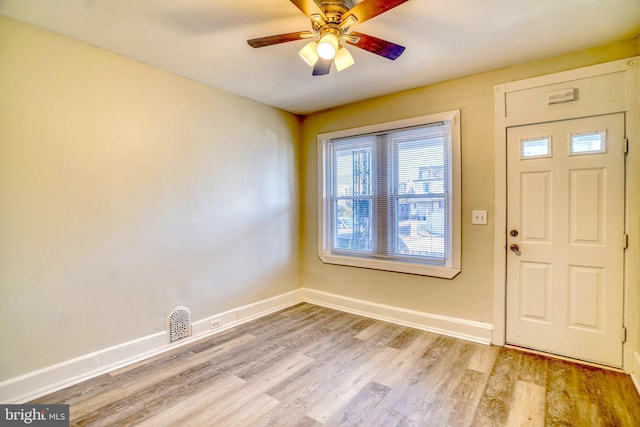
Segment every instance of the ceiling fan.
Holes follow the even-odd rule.
[[[350,30],[353,25],[364,22],[409,0],[364,0],[349,9],[345,0],[330,1],[326,0],[292,0],[290,1],[311,19],[312,31],[302,31],[269,36],[248,40],[249,45],[256,48],[304,39],[309,39],[319,37],[318,41],[311,41],[300,50],[299,54],[313,69],[313,76],[329,74],[333,62],[339,72],[354,64],[354,59],[347,49],[341,44],[343,42],[392,60],[397,59],[404,51],[406,47],[368,35]]]

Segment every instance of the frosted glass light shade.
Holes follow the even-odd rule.
[[[336,53],[334,61],[337,71],[341,71],[349,67],[355,63],[354,59],[350,53],[346,48],[340,47]]]
[[[330,60],[334,58],[338,49],[339,41],[337,37],[333,34],[329,33],[321,37],[318,43],[317,52],[320,57],[326,60]]]
[[[317,42],[313,41],[304,46],[299,52],[299,54],[303,59],[309,66],[313,67],[319,58],[319,56],[317,52],[318,44]]]

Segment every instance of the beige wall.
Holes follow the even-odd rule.
[[[494,119],[493,115],[494,85],[632,56],[640,54],[638,43],[635,39],[545,60],[463,78],[354,104],[311,115],[304,120],[302,141],[303,225],[302,285],[307,288],[398,307],[471,320],[492,323],[494,229],[493,225],[494,183]],[[316,134],[446,111],[461,109],[462,153],[462,273],[450,280],[324,264],[317,257],[318,162]],[[489,224],[485,226],[471,224],[472,209],[488,209]]]
[[[167,313],[177,304],[190,306],[194,320],[296,289],[299,284],[298,169],[299,119],[293,115],[179,77],[39,29],[0,17],[0,264],[0,381],[101,349],[162,331]]]

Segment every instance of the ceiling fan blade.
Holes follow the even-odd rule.
[[[355,36],[359,38],[357,42],[353,42],[345,38],[346,43],[368,51],[386,58],[393,60],[397,59],[404,51],[406,47],[368,35],[352,31],[349,35]]]
[[[290,0],[294,5],[309,17],[313,19],[311,16],[315,14],[320,15],[323,21],[326,21],[326,16],[322,10],[314,0]]]
[[[332,60],[324,60],[326,59],[319,58],[315,64],[314,66],[312,75],[314,76],[323,75],[329,74],[331,68]]]
[[[345,22],[349,16],[353,15],[357,18],[357,22],[361,23],[402,4],[409,0],[364,0],[352,8],[342,16],[342,22]]]
[[[292,41],[313,37],[314,33],[310,31],[302,31],[300,32],[295,32],[252,39],[247,41],[250,46],[256,48],[268,46]]]

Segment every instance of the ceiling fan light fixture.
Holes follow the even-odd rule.
[[[342,20],[340,27],[343,31],[346,31],[350,26],[355,25],[358,21],[357,17],[355,15],[351,14]]]
[[[295,6],[311,20],[311,31],[297,31],[246,40],[250,47],[257,48],[312,38],[299,52],[304,61],[313,68],[312,76],[321,76],[329,73],[334,64],[338,71],[344,70],[355,63],[354,59],[349,51],[345,47],[344,43],[394,61],[404,52],[405,47],[370,35],[350,31],[353,25],[362,23],[404,3],[409,0],[289,0]]]
[[[299,54],[302,58],[309,66],[313,67],[319,58],[317,51],[318,47],[318,43],[314,41],[305,45],[299,52]]]
[[[310,15],[311,20],[317,25],[320,26],[324,25],[324,20],[323,20],[321,15],[317,13],[315,13]]]
[[[321,37],[318,43],[317,49],[317,53],[319,57],[326,60],[330,60],[334,58],[338,49],[339,45],[339,39],[335,34],[331,33],[327,33]]]
[[[350,53],[346,48],[340,47],[336,53],[334,61],[337,71],[341,71],[349,67],[355,63],[354,59]]]

